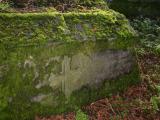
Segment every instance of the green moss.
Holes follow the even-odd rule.
[[[36,114],[40,115],[45,116],[53,114],[61,113],[69,111],[73,111],[79,109],[82,105],[87,104],[94,101],[99,100],[97,99],[108,97],[118,92],[120,93],[127,89],[129,85],[135,85],[139,83],[139,77],[137,76],[138,72],[136,68],[134,71],[127,75],[125,75],[117,79],[108,81],[103,83],[99,88],[95,87],[96,88],[91,88],[87,86],[85,86],[80,90],[74,92],[69,99],[66,99],[63,93],[60,92],[58,96],[59,97],[54,97],[59,101],[55,104],[58,106],[53,109],[53,107],[51,107],[36,103],[33,104],[28,101],[27,100],[24,96],[22,92],[21,93],[23,96],[24,97],[18,96],[14,99],[16,100],[13,100],[12,104],[9,105],[8,108],[11,114],[10,114],[11,119],[15,120],[19,120],[19,119],[23,120],[34,119],[34,117]]]
[[[123,15],[111,10],[106,11],[100,10],[94,10],[81,13],[72,12],[68,13],[29,13],[25,14],[17,13],[8,14],[0,13],[0,85],[0,93],[1,91],[0,100],[0,116],[4,114],[4,119],[21,120],[35,119],[33,117],[37,114],[46,115],[64,112],[69,110],[73,110],[82,105],[98,99],[104,97],[108,96],[118,91],[121,91],[127,88],[127,86],[137,83],[139,81],[137,68],[127,75],[122,76],[116,80],[110,80],[102,85],[99,90],[99,87],[91,88],[85,85],[80,91],[76,91],[69,97],[65,97],[63,90],[58,88],[54,90],[50,87],[48,83],[42,83],[49,80],[49,74],[55,72],[55,65],[56,67],[56,74],[60,74],[61,68],[60,63],[62,63],[62,58],[66,56],[70,57],[79,53],[87,55],[97,52],[104,51],[108,49],[117,50],[133,51],[134,38],[133,40],[134,31],[130,26],[127,20]],[[34,97],[38,95],[46,100],[42,102],[34,102]]]
[[[23,14],[19,13],[1,13],[0,16],[0,34],[1,40],[0,38],[1,43],[10,47],[13,46],[13,47],[31,45],[35,45],[44,44],[48,42],[69,42],[77,40],[80,41],[93,40],[91,41],[100,40],[106,40],[106,38],[112,38],[112,39],[121,37],[122,39],[125,38],[129,38],[133,36],[134,32],[132,28],[130,27],[128,22],[124,16],[111,10],[106,11],[100,10],[92,10],[94,11],[90,11],[82,13],[78,13],[74,12],[66,13],[60,14],[62,13],[27,13]]]
[[[55,56],[72,56],[79,52],[83,52],[84,54],[88,54],[93,53],[97,51],[102,51],[107,50],[109,46],[113,49],[107,42],[103,41],[96,42],[90,41],[87,42],[80,42],[82,43],[77,42],[59,45],[55,46],[56,45],[50,46],[40,46],[22,47],[11,49],[7,49],[8,53],[6,61],[9,68],[11,68],[7,72],[7,76],[3,76],[3,80],[1,83],[2,87],[0,87],[2,97],[4,98],[4,101],[1,101],[5,111],[6,110],[10,113],[8,117],[12,117],[9,119],[17,120],[22,119],[20,120],[25,120],[32,119],[37,114],[43,115],[47,115],[65,112],[69,110],[74,110],[78,108],[82,105],[92,102],[98,99],[106,97],[118,92],[122,92],[124,90],[129,86],[135,84],[139,82],[137,66],[132,72],[117,79],[108,81],[98,87],[92,88],[85,86],[80,90],[73,93],[70,98],[66,98],[61,89],[54,93],[53,89],[47,86],[36,90],[35,86],[39,81],[43,81],[44,77],[47,73],[50,73],[52,69],[48,68],[44,68],[46,61]],[[47,94],[52,93],[49,99],[48,103],[42,103],[31,102],[31,98],[39,94]],[[34,66],[30,68],[24,68],[24,61],[29,59],[35,61],[40,74],[35,80],[35,70]],[[49,101],[53,101],[54,99],[55,103],[51,105]],[[50,66],[53,69],[53,65],[57,63],[51,63]],[[121,47],[119,48],[116,45],[116,49],[122,49]],[[8,98],[11,98],[11,102],[8,101]],[[0,112],[1,115],[5,112]],[[26,76],[23,76],[25,72]],[[7,86],[7,88],[3,88],[3,87]]]

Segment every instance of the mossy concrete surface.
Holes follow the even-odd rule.
[[[106,11],[98,10],[92,10],[87,12],[75,13],[77,12],[61,13],[56,12],[54,13],[9,13],[11,14],[3,13],[0,14],[0,88],[0,119],[19,120],[27,120],[34,119],[34,115],[47,115],[65,112],[69,110],[74,110],[83,105],[95,100],[108,96],[126,89],[130,85],[135,84],[139,82],[138,72],[133,49],[134,41],[133,37],[135,34],[128,21],[123,15],[111,10]]]

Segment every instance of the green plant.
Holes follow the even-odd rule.
[[[159,20],[154,20],[147,18],[137,18],[133,20],[132,19],[131,24],[135,30],[136,30],[138,34],[138,38],[140,45],[144,48],[146,48],[152,50],[156,52],[160,51],[160,24]]]
[[[76,120],[88,120],[88,116],[81,110],[79,109],[76,114]]]
[[[155,111],[159,111],[160,109],[160,85],[155,85],[157,96],[153,96],[151,99],[151,102],[153,106],[153,108]]]
[[[7,2],[0,2],[0,11],[4,11],[8,9],[10,6],[11,5]]]
[[[139,56],[140,55],[144,55],[146,52],[144,48],[137,48],[135,49]]]
[[[160,109],[160,97],[154,96],[151,98],[151,102],[153,106],[153,108],[155,111],[159,111]]]
[[[156,46],[156,50],[159,54],[160,53],[160,44]]]

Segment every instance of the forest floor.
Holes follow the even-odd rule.
[[[160,112],[158,108],[158,102],[156,105],[156,98],[160,100],[158,96],[157,86],[160,85],[160,55],[157,55],[153,53],[146,52],[146,53],[142,55],[140,53],[138,56],[138,62],[141,74],[141,83],[138,85],[128,88],[128,90],[121,94],[114,95],[114,96],[97,101],[90,104],[82,107],[82,111],[88,115],[89,120],[160,120],[160,114],[157,113]],[[71,112],[71,113],[60,115],[55,116],[51,116],[47,118],[44,118],[36,117],[35,120],[75,120],[76,118],[76,114],[75,112]]]

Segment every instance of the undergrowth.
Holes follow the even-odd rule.
[[[145,52],[144,48],[145,49],[156,53],[160,53],[160,21],[157,17],[157,19],[153,19],[140,17],[138,18],[136,18],[131,21],[131,24],[133,27],[137,32],[138,38],[137,36],[138,41],[137,39],[139,45],[141,46],[139,47],[138,47],[141,53]]]
[[[150,102],[152,105],[153,113],[156,113],[160,111],[160,62],[158,58],[160,58],[160,19],[156,18],[157,19],[153,19],[140,17],[139,18],[133,19],[131,22],[131,24],[135,30],[136,30],[138,35],[137,39],[139,44],[137,46],[136,51],[139,57],[142,59],[141,57],[146,55],[149,60],[144,59],[144,62],[143,64],[141,61],[140,65],[144,64],[148,64],[146,69],[145,71],[142,67],[141,71],[141,75],[143,79],[147,80],[148,85],[151,90],[150,92],[155,94],[151,95]],[[158,60],[155,60],[156,57]]]

